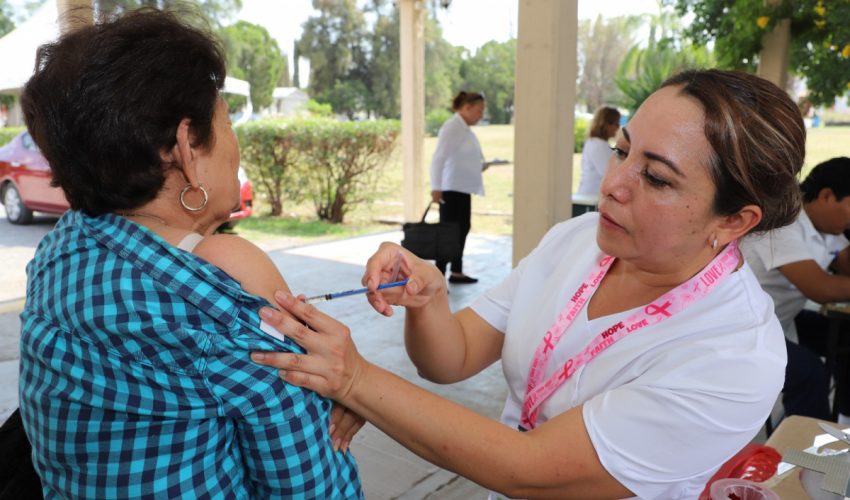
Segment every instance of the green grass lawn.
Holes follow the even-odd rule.
[[[257,192],[255,216],[241,222],[237,228],[238,232],[250,238],[264,238],[282,235],[302,237],[306,240],[341,238],[399,228],[399,224],[386,221],[401,221],[403,217],[402,190],[402,160],[399,152],[386,168],[386,173],[380,183],[375,201],[370,204],[353,208],[342,225],[328,224],[318,221],[309,203],[303,203],[297,206],[289,206],[284,202],[285,217],[272,217],[264,216],[269,210]],[[473,232],[507,235],[512,233],[513,187],[514,164],[491,167],[484,175],[486,197],[473,196],[472,228]],[[850,127],[823,127],[808,130],[807,153],[803,175],[820,162],[836,156],[847,155],[846,143]],[[513,160],[513,125],[491,125],[473,127],[487,159],[498,158]],[[430,192],[428,170],[436,144],[436,138],[425,139],[423,164],[424,170],[423,196]],[[573,160],[573,189],[578,186],[580,171],[580,154],[575,154]]]

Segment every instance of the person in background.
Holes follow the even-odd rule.
[[[829,375],[820,357],[827,354],[828,318],[804,308],[807,300],[821,303],[850,300],[850,249],[843,232],[850,228],[850,158],[838,157],[817,165],[800,185],[803,198],[803,209],[793,224],[764,234],[753,234],[742,242],[742,250],[763,288],[772,297],[777,315],[785,331],[788,356],[785,384],[783,390],[783,404],[786,415],[802,415],[828,420],[833,419],[829,407]],[[850,385],[839,398],[839,423],[850,424]],[[848,363],[837,363],[836,369],[850,372]]]
[[[430,393],[365,360],[357,351],[348,328],[289,294],[279,293],[277,302],[297,320],[270,307],[260,311],[265,320],[306,348],[308,354],[253,352],[255,361],[282,369],[286,382],[315,390],[345,404],[423,458],[507,496],[526,498],[638,498],[695,499],[718,468],[752,440],[764,423],[783,384],[786,357],[783,333],[770,302],[735,244],[748,232],[771,230],[793,222],[801,206],[797,179],[805,154],[805,128],[796,106],[784,91],[766,80],[744,73],[711,70],[685,72],[668,79],[641,106],[617,139],[614,157],[600,187],[600,209],[555,225],[502,283],[461,311],[450,311],[445,279],[433,266],[392,243],[383,243],[367,264],[363,282],[371,290],[367,299],[380,314],[392,315],[392,305],[405,306],[405,344],[421,376],[441,384],[467,379],[500,359],[509,389],[501,424]],[[404,288],[376,290],[394,274],[399,252],[402,256],[401,277],[410,279]]]
[[[490,165],[485,162],[479,142],[470,127],[478,123],[483,116],[485,108],[485,97],[480,93],[462,91],[453,99],[452,107],[454,115],[442,125],[439,131],[437,145],[430,166],[431,197],[433,202],[439,203],[440,222],[457,222],[460,234],[461,255],[451,262],[451,273],[448,279],[450,283],[461,284],[472,284],[479,280],[463,273],[463,251],[466,239],[471,227],[471,194],[484,195],[482,172]],[[445,275],[449,262],[437,261],[436,266]]]
[[[620,112],[615,108],[604,106],[595,111],[588,133],[588,138],[583,145],[581,160],[581,176],[577,194],[598,195],[601,183],[607,169],[609,160],[614,153],[608,141],[615,136],[620,127]]]
[[[53,182],[62,188],[71,206],[40,244],[27,269],[27,297],[21,317],[20,410],[45,498],[363,498],[356,464],[350,452],[337,452],[331,427],[332,402],[315,393],[282,382],[275,371],[252,363],[247,352],[257,349],[301,350],[291,340],[265,333],[256,309],[272,300],[274,290],[288,288],[273,262],[256,246],[234,235],[212,234],[239,203],[239,149],[221,92],[226,77],[223,50],[189,10],[171,13],[145,8],[99,24],[79,28],[38,49],[35,71],[23,90],[21,102],[28,129],[52,167]]]

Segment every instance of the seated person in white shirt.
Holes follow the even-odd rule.
[[[583,146],[581,160],[581,174],[579,186],[575,193],[598,196],[602,180],[607,170],[609,160],[614,153],[608,141],[616,135],[620,128],[621,115],[616,108],[604,106],[595,111],[588,133],[588,138]]]
[[[763,288],[773,298],[776,313],[785,332],[788,355],[783,400],[786,415],[796,414],[831,420],[828,397],[829,377],[820,357],[826,354],[828,325],[826,318],[813,311],[803,309],[808,299],[818,303],[850,300],[850,248],[842,232],[850,228],[850,158],[840,157],[831,159],[816,166],[801,184],[804,205],[797,220],[791,225],[762,234],[751,235],[743,240],[742,251]],[[850,424],[850,387],[839,396],[839,421]],[[844,363],[839,370],[850,370],[850,363]]]

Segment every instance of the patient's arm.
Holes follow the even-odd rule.
[[[291,293],[286,282],[273,262],[266,253],[252,243],[236,235],[216,234],[204,238],[194,250],[194,254],[217,266],[239,282],[245,291],[264,298],[271,304],[277,304],[274,298],[274,292],[279,289]],[[331,440],[334,450],[347,451],[353,436],[361,429],[365,422],[363,418],[335,401],[331,421]]]
[[[216,234],[204,238],[194,250],[194,254],[217,266],[240,283],[243,289],[250,293],[264,298],[271,304],[276,304],[273,293],[277,290],[284,290],[289,292],[289,287],[280,272],[267,254],[254,244],[238,236],[225,234]]]

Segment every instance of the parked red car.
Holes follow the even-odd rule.
[[[14,224],[29,224],[32,220],[34,211],[56,214],[64,213],[70,207],[61,189],[50,186],[51,176],[50,166],[41,154],[28,132],[24,131],[16,136],[8,143],[0,148],[0,195],[9,221]],[[231,215],[227,225],[231,227],[240,220],[251,215],[253,202],[252,184],[240,166],[239,179],[241,184],[240,197],[240,205]]]

